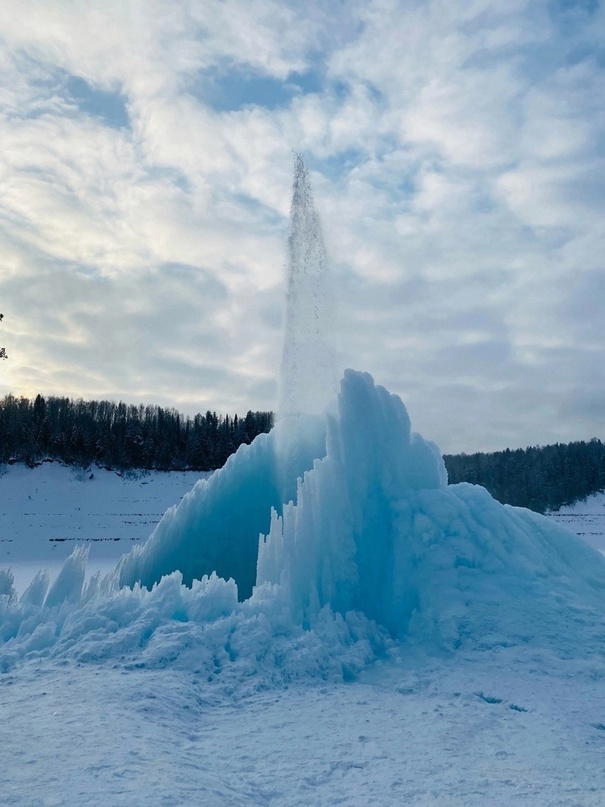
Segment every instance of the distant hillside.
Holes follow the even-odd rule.
[[[529,508],[539,512],[558,510],[561,506],[571,504],[605,488],[605,445],[596,438],[588,442],[577,442],[488,453],[481,453],[444,456],[450,483],[468,482],[484,486],[500,502]]]
[[[93,462],[103,466],[124,470],[132,468],[144,469],[209,471],[221,467],[229,456],[243,443],[250,443],[258,434],[271,430],[274,416],[269,412],[248,412],[245,417],[221,415],[209,411],[191,418],[171,409],[154,406],[136,406],[106,401],[87,401],[37,395],[34,401],[9,395],[0,401],[0,463],[21,462],[32,465],[45,458],[57,459],[69,464],[86,466]]]

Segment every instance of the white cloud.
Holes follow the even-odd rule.
[[[416,426],[449,450],[485,449],[593,436],[602,425],[599,395],[605,395],[605,378],[593,368],[603,365],[603,154],[605,72],[597,56],[604,11],[565,10],[552,3],[515,0],[504,7],[482,0],[462,4],[384,0],[344,4],[230,0],[73,3],[7,0],[0,9],[0,67],[5,78],[0,94],[1,179],[0,220],[2,336],[11,360],[1,365],[0,391],[118,397],[185,407],[229,411],[272,407],[280,349],[282,282],[293,148],[303,150],[309,162],[339,291],[342,361],[372,372],[407,401]],[[248,102],[212,105],[207,85],[229,93],[230,80],[246,83],[249,76],[265,76],[269,101],[256,105],[252,82]],[[105,97],[94,92],[113,93],[128,113],[129,126],[115,125],[93,107]],[[70,76],[81,77],[89,104],[69,94]]]

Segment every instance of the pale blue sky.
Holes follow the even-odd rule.
[[[285,260],[293,148],[306,155],[323,223],[336,289],[341,364],[369,371],[407,404],[415,428],[448,451],[491,449],[605,436],[605,225],[605,11],[597,0],[485,2],[365,0],[361,2],[251,0],[54,2],[5,0],[0,9],[1,126],[0,275],[1,342],[11,358],[0,366],[0,394],[54,394],[167,404],[191,413],[209,408],[229,412],[274,408],[282,335]]]

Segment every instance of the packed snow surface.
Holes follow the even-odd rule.
[[[31,560],[63,562],[78,544],[90,545],[91,559],[114,560],[134,546],[145,541],[168,507],[178,502],[205,473],[185,472],[132,471],[121,474],[94,465],[87,469],[66,466],[59,462],[45,461],[33,468],[20,464],[0,467],[0,567]]]
[[[0,749],[0,791],[8,804],[167,804],[249,805],[356,804],[601,806],[605,800],[605,585],[605,558],[581,540],[540,515],[496,503],[482,487],[447,484],[443,462],[435,446],[412,433],[404,404],[364,374],[346,371],[337,404],[324,416],[284,419],[279,431],[240,449],[223,469],[199,484],[165,515],[146,544],[125,555],[110,574],[86,577],[86,546],[74,551],[53,583],[42,570],[19,597],[9,571],[0,572]],[[258,575],[251,595],[243,598],[237,588]],[[210,567],[220,560],[220,577]]]

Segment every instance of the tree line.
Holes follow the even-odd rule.
[[[273,428],[272,412],[248,412],[244,417],[219,415],[210,411],[192,418],[177,411],[156,406],[132,406],[121,402],[73,400],[69,398],[37,395],[34,400],[9,395],[0,401],[0,463],[23,462],[31,466],[44,459],[52,459],[85,467],[94,462],[102,466],[119,470],[140,469],[209,471],[221,467],[230,455],[243,443],[250,443],[259,434]]]
[[[171,409],[154,406],[136,406],[106,401],[87,401],[39,395],[33,400],[9,395],[0,401],[0,463],[19,462],[34,465],[46,458],[86,467],[92,463],[122,471],[130,469],[185,470],[207,471],[219,468],[241,444],[251,442],[258,434],[269,431],[273,425],[273,412],[248,412],[245,417],[219,415],[210,411],[190,417]],[[444,455],[450,483],[467,482],[482,485],[500,502],[526,507],[541,512],[557,509],[605,488],[605,445],[596,438],[589,441],[486,453]]]
[[[450,483],[465,482],[482,485],[500,502],[525,507],[540,512],[559,509],[563,505],[571,504],[595,492],[605,489],[605,444],[595,438],[587,442],[583,441],[496,452],[444,456]]]

